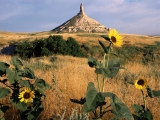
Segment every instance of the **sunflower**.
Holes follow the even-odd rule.
[[[134,84],[137,89],[142,89],[147,87],[147,83],[148,83],[146,79],[144,79],[140,78],[140,79],[135,80]]]
[[[118,32],[119,31],[114,30],[116,29],[111,29],[109,32],[108,36],[109,36],[111,43],[115,45],[116,46],[121,47],[123,43],[121,42],[123,42],[122,39],[122,38]]]
[[[35,98],[35,97],[34,93],[35,95],[34,91],[31,91],[30,88],[26,88],[20,93],[18,98],[20,99],[20,102],[26,102],[24,103],[33,102],[33,98]]]

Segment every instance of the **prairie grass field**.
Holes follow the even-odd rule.
[[[28,67],[34,71],[36,76],[43,79],[53,87],[46,91],[46,99],[43,101],[44,109],[39,118],[41,120],[63,120],[62,117],[65,120],[69,120],[73,110],[77,110],[77,113],[82,113],[83,110],[79,111],[80,105],[72,103],[70,100],[71,98],[75,99],[79,99],[85,97],[85,93],[87,89],[88,82],[95,82],[96,75],[93,68],[88,67],[88,58],[81,58],[64,55],[55,54],[47,57],[46,56],[42,57],[32,58],[25,60],[21,59],[25,67]],[[147,79],[149,85],[152,89],[156,90],[160,90],[160,36],[148,36],[140,35],[122,34],[124,44],[124,48],[115,48],[116,51],[120,57],[122,64],[120,65],[126,69],[121,69],[117,76],[112,79],[107,79],[105,86],[105,91],[115,93],[130,109],[133,112],[131,105],[134,104],[143,104],[140,90],[136,89],[133,85],[128,84],[127,82],[135,80],[137,76]],[[99,40],[107,44],[106,40],[100,36],[106,34],[102,33],[96,33],[92,34],[86,33],[68,33],[58,34],[50,32],[32,33],[20,33],[0,32],[0,47],[6,46],[10,44],[16,43],[27,39],[32,41],[37,38],[45,38],[51,35],[62,35],[64,39],[71,37],[75,38],[79,44],[83,44],[89,47],[90,56],[92,55],[100,60],[103,59],[100,53],[101,53],[102,49],[97,46],[100,46],[97,41]],[[147,98],[147,106],[151,111],[155,120],[160,120],[160,115],[159,113],[160,109],[160,98]],[[17,120],[17,111],[15,107],[11,106],[10,110],[7,111],[5,116],[6,120]],[[9,63],[12,56],[8,55],[0,54],[0,61]],[[152,53],[154,50],[154,58],[148,54],[144,56],[145,52],[141,50],[145,47],[145,50],[151,49]],[[0,99],[0,103],[8,104],[10,98],[4,98]],[[104,120],[111,120],[112,115],[109,113],[104,116]],[[92,114],[89,115],[92,116]]]

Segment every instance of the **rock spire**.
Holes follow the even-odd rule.
[[[52,30],[52,31],[59,32],[106,32],[109,30],[106,27],[95,20],[87,16],[84,11],[84,7],[82,3],[80,5],[80,12],[78,14],[67,21],[65,22],[61,25]]]
[[[80,8],[80,12],[79,13],[83,15],[85,14],[83,4],[81,2]]]

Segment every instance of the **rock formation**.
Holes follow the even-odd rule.
[[[52,31],[59,32],[90,32],[88,33],[93,32],[106,32],[108,31],[108,27],[107,29],[106,27],[95,20],[89,17],[85,14],[83,4],[81,4],[80,7],[80,12],[75,16],[70,19],[61,25],[52,30]]]

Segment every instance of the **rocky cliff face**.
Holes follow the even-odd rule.
[[[95,20],[89,17],[85,14],[83,4],[81,4],[80,7],[80,12],[75,16],[70,19],[61,25],[52,30],[52,31],[61,32],[90,32],[88,33],[95,32],[106,32],[108,31],[108,27],[107,29],[106,27]]]

